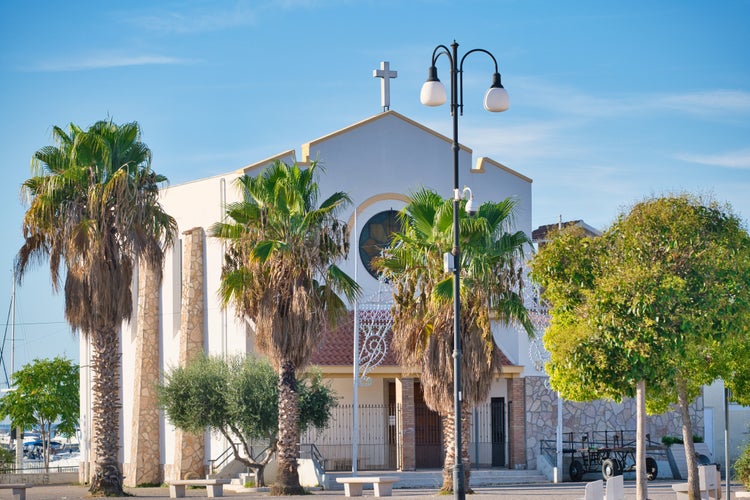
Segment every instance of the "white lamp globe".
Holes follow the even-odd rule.
[[[501,87],[499,88],[491,88],[486,92],[484,100],[484,107],[487,111],[494,112],[501,112],[506,111],[509,107],[509,99],[507,91]]]
[[[446,102],[446,90],[443,84],[438,80],[434,80],[432,81],[426,81],[421,88],[420,99],[422,104],[428,106],[440,106]]]
[[[508,94],[502,85],[501,78],[499,73],[493,73],[493,83],[486,93],[484,100],[484,107],[487,111],[494,112],[501,112],[506,111],[509,107],[509,99]]]

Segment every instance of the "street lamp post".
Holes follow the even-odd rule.
[[[451,94],[450,109],[452,117],[453,133],[452,143],[454,188],[453,197],[453,230],[452,267],[454,275],[453,286],[454,340],[454,425],[455,443],[453,474],[453,483],[454,499],[465,500],[464,467],[462,453],[461,424],[461,360],[462,354],[460,342],[460,267],[459,216],[461,193],[459,189],[459,163],[458,116],[463,110],[463,63],[468,55],[475,52],[488,54],[495,64],[492,85],[485,95],[484,104],[485,109],[492,112],[499,112],[507,110],[509,106],[508,95],[502,85],[496,59],[491,53],[483,49],[474,49],[467,52],[458,60],[458,43],[454,41],[450,50],[444,45],[438,45],[434,50],[427,80],[422,87],[420,97],[422,104],[429,106],[439,106],[446,102],[445,88],[437,76],[436,61],[443,54],[450,60],[450,78]]]

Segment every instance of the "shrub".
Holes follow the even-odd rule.
[[[740,481],[744,485],[747,490],[750,490],[750,442],[748,442],[745,447],[741,455],[734,465],[734,475],[735,479]]]
[[[684,444],[682,437],[674,436],[663,436],[661,439],[662,444],[668,447],[674,444]],[[699,435],[693,435],[693,443],[703,443],[703,437]]]
[[[0,446],[0,471],[4,472],[9,470],[13,468],[15,461],[15,455],[13,451],[4,447]]]

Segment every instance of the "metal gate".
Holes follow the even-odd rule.
[[[443,433],[441,417],[435,412],[431,410],[424,404],[419,404],[414,407],[415,413],[415,424],[416,468],[440,468],[443,464]]]
[[[491,433],[492,455],[492,467],[502,467],[506,465],[505,454],[505,403],[504,398],[491,398]]]

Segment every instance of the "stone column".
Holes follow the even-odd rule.
[[[138,300],[136,342],[136,353],[134,373],[132,433],[130,456],[130,463],[125,464],[125,474],[124,485],[133,487],[144,484],[161,484],[160,455],[160,415],[156,391],[156,384],[159,379],[159,273],[141,260],[139,267],[138,280]]]
[[[509,432],[509,458],[508,462],[509,468],[518,469],[527,469],[526,450],[526,427],[525,382],[525,378],[509,378],[507,384],[508,384],[507,391],[509,398],[509,422],[508,426]]]
[[[190,359],[204,352],[205,317],[204,272],[204,231],[200,226],[184,232],[183,272],[182,277],[182,301],[180,339],[180,365],[184,366]],[[175,455],[172,479],[200,478],[205,476],[205,448],[204,435],[190,434],[177,429],[175,439]]]
[[[415,382],[414,378],[397,378],[395,383],[396,387],[396,400],[397,406],[400,406],[401,411],[397,413],[399,420],[399,427],[397,453],[399,458],[400,470],[405,471],[412,471],[416,470],[416,446],[415,423],[415,409],[414,392]]]

